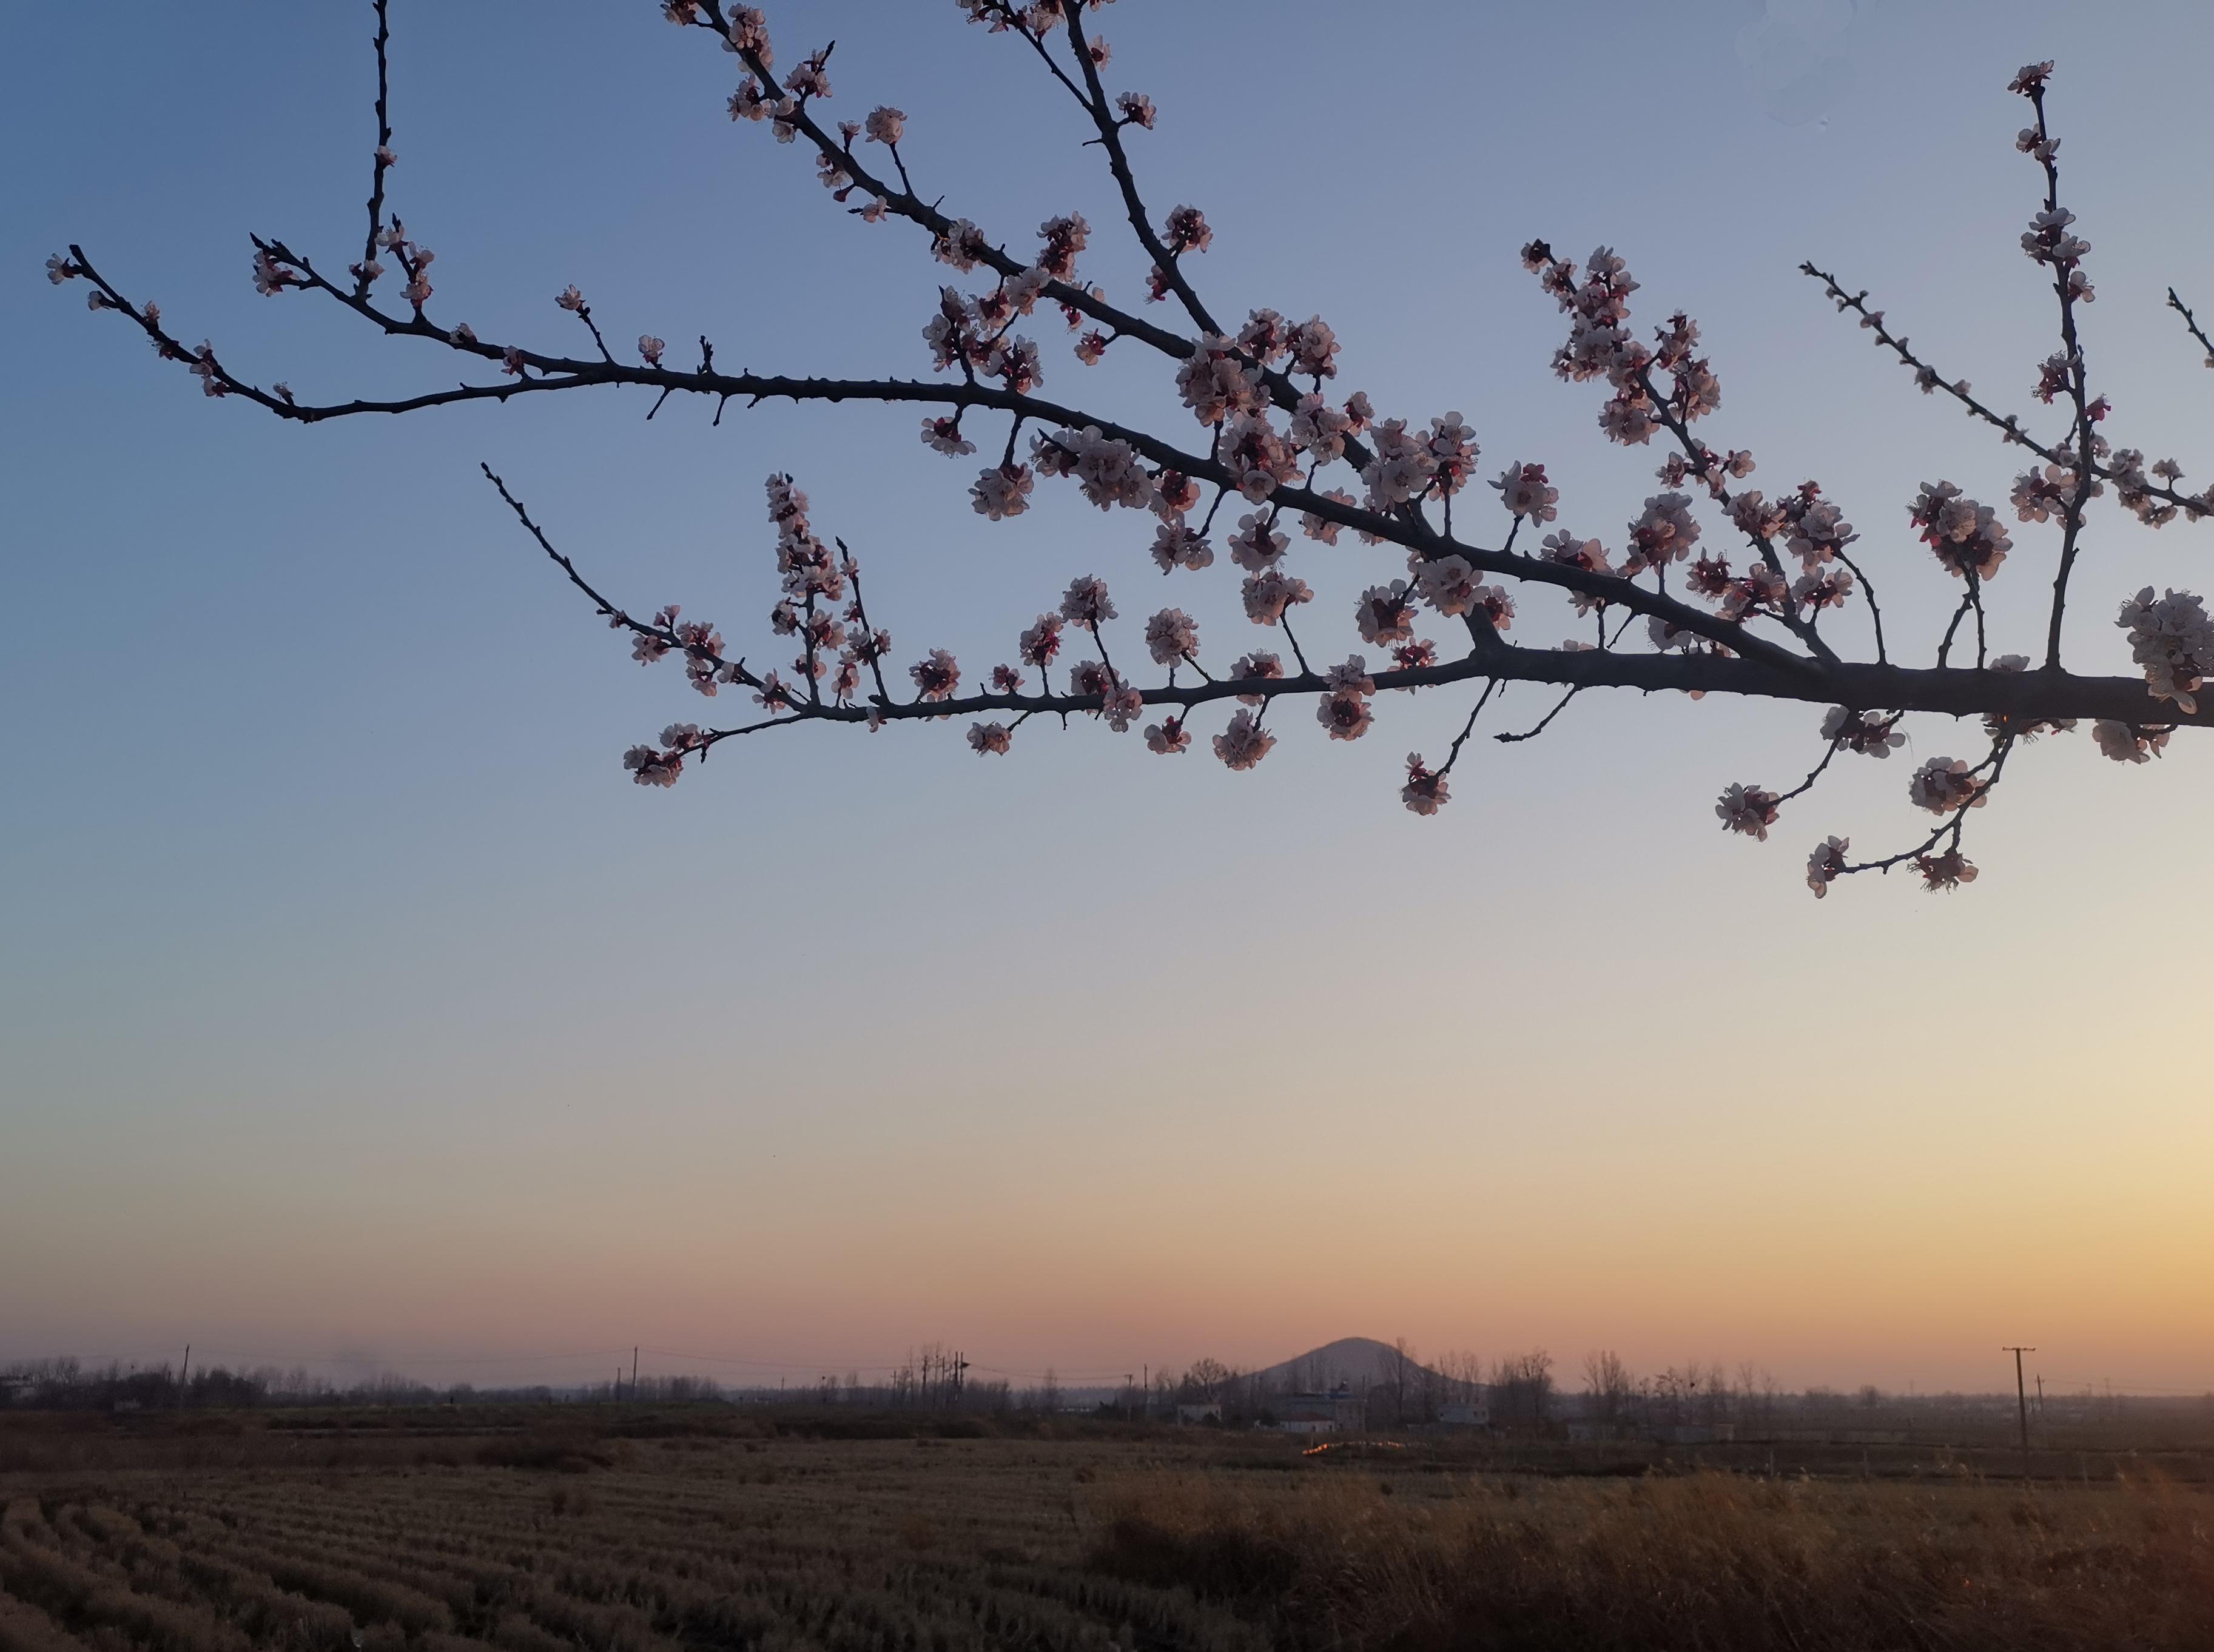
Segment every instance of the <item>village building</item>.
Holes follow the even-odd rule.
[[[1365,1427],[1366,1403],[1343,1386],[1327,1392],[1291,1393],[1278,1398],[1269,1408],[1276,1420],[1274,1426],[1281,1432],[1302,1435],[1340,1433]]]

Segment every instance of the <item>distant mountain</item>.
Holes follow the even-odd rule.
[[[1344,1384],[1357,1392],[1391,1380],[1399,1366],[1399,1356],[1391,1345],[1364,1337],[1336,1340],[1252,1374],[1263,1386],[1300,1392],[1323,1392]],[[1423,1368],[1415,1361],[1412,1372]]]

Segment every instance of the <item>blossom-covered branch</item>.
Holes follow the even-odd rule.
[[[2214,630],[2195,595],[2141,590],[2118,613],[2137,676],[2083,675],[2063,668],[2061,641],[2090,504],[2107,493],[2150,526],[2214,513],[2214,500],[2179,489],[2180,468],[2109,444],[2082,346],[2081,309],[2095,297],[2060,181],[2045,101],[2052,65],[2031,64],[2012,83],[2034,112],[2017,145],[2040,165],[2044,188],[2022,247],[2052,279],[2059,347],[2040,364],[2033,394],[2068,417],[2050,437],[1942,374],[1855,291],[1810,260],[1801,267],[1887,351],[2033,462],[2009,499],[2017,520],[2057,530],[2041,665],[1994,650],[1982,592],[2017,549],[1998,512],[1943,479],[1923,484],[1899,533],[1869,545],[1816,480],[1755,489],[1755,456],[1701,435],[1722,407],[1722,386],[1688,313],[1639,333],[1626,261],[1605,247],[1579,262],[1532,240],[1520,255],[1566,319],[1557,376],[1603,387],[1599,432],[1624,450],[1663,441],[1660,485],[1613,545],[1561,525],[1561,495],[1543,463],[1516,459],[1479,490],[1477,431],[1456,411],[1412,419],[1334,388],[1342,364],[1334,328],[1257,306],[1232,329],[1192,278],[1215,233],[1197,206],[1151,207],[1133,153],[1160,113],[1141,92],[1109,92],[1110,45],[1086,24],[1102,0],[958,0],[970,23],[1017,41],[1078,107],[1079,150],[1098,150],[1147,276],[1131,303],[1080,272],[1093,229],[1075,211],[1042,223],[1036,251],[1020,250],[917,185],[906,113],[884,102],[859,119],[827,120],[832,47],[812,50],[781,73],[764,12],[715,0],[664,0],[668,19],[719,44],[737,71],[727,112],[806,155],[835,203],[865,224],[907,223],[949,277],[917,316],[931,374],[853,377],[719,369],[706,336],[688,367],[650,332],[619,353],[584,292],[547,282],[590,352],[482,337],[465,321],[433,316],[432,254],[392,210],[387,0],[376,0],[376,131],[364,254],[338,280],[280,238],[250,238],[258,291],[314,295],[388,337],[424,341],[462,361],[468,376],[402,395],[304,397],[235,372],[208,342],[188,347],[153,303],[134,302],[76,245],[48,261],[56,283],[78,279],[216,398],[235,398],[301,424],[595,388],[651,391],[651,419],[674,396],[731,403],[865,401],[919,408],[924,444],[950,458],[990,455],[967,489],[975,516],[996,523],[1024,515],[1041,481],[1141,523],[1132,548],[1171,578],[1234,563],[1245,619],[1284,642],[1209,664],[1193,617],[1166,605],[1125,633],[1107,581],[1086,575],[1013,636],[1011,654],[978,680],[943,646],[898,667],[885,620],[863,602],[859,557],[815,532],[808,498],[788,475],[767,484],[779,592],[768,619],[790,662],[763,665],[672,603],[643,620],[600,592],[498,476],[485,472],[529,536],[646,664],[675,658],[700,694],[744,692],[760,713],[721,728],[677,722],[624,758],[638,781],[665,786],[727,738],[780,726],[969,719],[972,750],[1000,756],[1032,717],[1096,719],[1166,756],[1191,750],[1195,714],[1233,701],[1208,746],[1232,769],[1251,768],[1274,748],[1279,702],[1307,698],[1326,738],[1354,741],[1374,728],[1379,694],[1470,687],[1474,696],[1441,763],[1410,754],[1401,800],[1417,814],[1438,813],[1481,714],[1504,683],[1549,683],[1564,691],[1533,726],[1493,739],[1532,740],[1592,689],[1732,694],[1821,704],[1820,753],[1789,791],[1734,783],[1715,807],[1724,829],[1758,840],[1843,757],[1887,757],[1911,714],[1979,718],[1991,750],[1980,763],[1933,757],[1910,777],[1908,800],[1943,822],[1913,847],[1858,863],[1833,836],[1809,860],[1809,886],[1911,862],[1933,890],[1972,881],[1961,834],[2021,746],[2090,719],[2101,750],[2126,763],[2159,756],[2174,726],[2214,723],[2196,694],[2214,661]],[[1162,419],[1105,416],[1079,395],[1043,395],[1049,353],[1023,327],[1058,313],[1079,369],[1128,341],[1156,353],[1173,409]],[[1315,592],[1294,568],[1391,555],[1349,616],[1361,649],[1329,665],[1294,632]],[[1868,573],[1880,564],[1887,584],[1947,622],[1933,664],[1894,661]],[[1550,648],[1522,644],[1544,601],[1589,632]],[[1475,504],[1495,495],[1501,529],[1483,531]],[[1708,535],[1719,519],[1740,545],[1728,553]],[[1437,621],[1452,646],[1418,634]]]

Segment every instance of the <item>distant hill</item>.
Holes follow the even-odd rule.
[[[1335,1341],[1252,1374],[1264,1386],[1304,1392],[1322,1392],[1342,1384],[1360,1392],[1375,1385],[1391,1381],[1398,1366],[1398,1355],[1391,1345],[1367,1337],[1349,1337]],[[1418,1361],[1412,1368],[1422,1370]]]

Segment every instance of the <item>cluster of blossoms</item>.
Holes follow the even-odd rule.
[[[2171,590],[2156,600],[2149,586],[2122,604],[2115,624],[2125,631],[2134,661],[2143,669],[2150,691],[2155,699],[2171,701],[2187,715],[2197,712],[2196,693],[2208,673],[2214,670],[2214,627],[2199,596]]]
[[[2166,726],[2134,725],[2113,719],[2096,719],[2093,725],[2093,737],[2101,754],[2114,761],[2140,764],[2162,755],[2173,730]]]
[[[1619,256],[1605,246],[1593,250],[1580,273],[1573,260],[1557,258],[1544,241],[1533,241],[1522,248],[1522,261],[1570,318],[1569,337],[1554,357],[1554,370],[1562,379],[1579,382],[1603,377],[1612,392],[1598,415],[1600,428],[1609,440],[1625,445],[1643,445],[1662,429],[1680,430],[1720,408],[1720,384],[1707,359],[1696,352],[1700,329],[1685,313],[1673,314],[1650,347],[1636,339],[1629,328],[1629,295],[1639,288]],[[1665,393],[1653,382],[1655,371],[1670,376]]]
[[[1929,759],[1910,777],[1908,798],[1917,806],[1941,815],[1954,813],[1966,808],[1983,806],[1987,801],[1987,786],[1966,761],[1940,756]]]
[[[1846,857],[1850,846],[1850,839],[1832,835],[1827,838],[1812,852],[1808,862],[1806,882],[1817,899],[1826,897],[1831,884],[1850,869]]]
[[[1322,674],[1328,690],[1317,710],[1317,719],[1332,740],[1355,740],[1367,732],[1373,722],[1368,701],[1376,690],[1362,655],[1353,654],[1342,664],[1330,667]]]
[[[2089,303],[2096,297],[2092,285],[2081,268],[2081,260],[2090,249],[2089,243],[2074,234],[2070,227],[2075,223],[2075,215],[2066,208],[2056,207],[2037,212],[2021,238],[2023,249],[2034,260],[2052,267],[2071,299]]]
[[[1826,713],[1821,727],[1823,737],[1842,750],[1881,759],[1905,743],[1905,735],[1896,728],[1897,719],[1877,713],[1837,707]]]
[[[664,787],[673,786],[682,774],[686,756],[706,746],[710,737],[695,725],[682,723],[670,725],[661,732],[659,747],[636,744],[626,750],[622,765],[638,784]]]
[[[1966,497],[1956,486],[1942,480],[1924,483],[1908,509],[1910,519],[1947,572],[1956,578],[1972,575],[1980,580],[1990,580],[2011,549],[2010,539],[1991,508]]]

